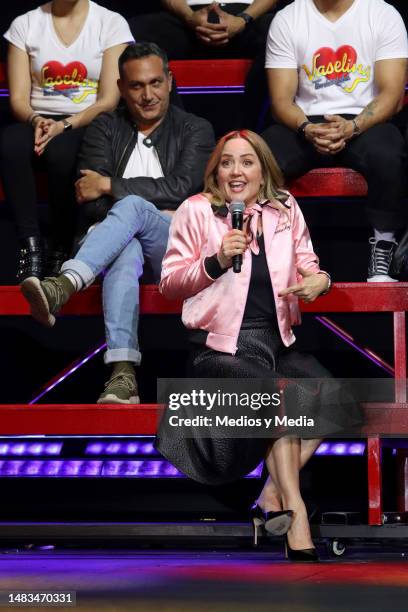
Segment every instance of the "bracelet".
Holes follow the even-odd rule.
[[[37,113],[33,113],[29,118],[28,122],[33,128],[34,126],[34,121],[37,117],[41,117],[41,115]]]
[[[328,285],[326,289],[322,292],[319,294],[322,296],[328,294],[332,286],[332,281],[330,275],[325,271],[322,270],[317,273],[319,274],[323,274],[327,277],[328,281]]]
[[[352,137],[356,136],[361,134],[361,130],[357,123],[355,118],[353,118],[352,121],[353,126],[353,130]]]

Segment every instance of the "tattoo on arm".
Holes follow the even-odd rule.
[[[374,99],[364,108],[360,115],[361,120],[362,119],[367,119],[372,117],[375,115],[375,111],[377,104],[378,106],[378,101]]]

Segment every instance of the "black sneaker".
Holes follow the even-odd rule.
[[[381,240],[376,240],[373,236],[369,241],[371,248],[367,282],[399,282],[389,275],[394,251],[397,244],[396,242]]]

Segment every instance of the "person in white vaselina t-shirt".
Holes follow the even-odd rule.
[[[400,203],[406,155],[404,141],[398,129],[389,121],[400,107],[405,85],[408,53],[407,32],[398,11],[383,0],[297,0],[278,13],[271,25],[267,40],[266,63],[273,115],[279,124],[269,128],[263,134],[287,179],[296,178],[313,168],[336,166],[350,167],[362,173],[368,182],[367,217],[373,229],[367,280],[371,282],[391,281],[390,268],[397,234],[402,222]]]
[[[267,97],[267,88],[264,67],[266,37],[278,0],[224,0],[224,2],[208,2],[208,0],[162,0],[162,10],[154,13],[136,16],[129,21],[132,33],[136,41],[144,40],[154,42],[165,50],[170,60],[250,58],[254,60],[246,79],[244,101],[244,124],[246,128],[256,129],[264,101]]]
[[[7,200],[14,210],[21,250],[17,278],[19,282],[30,276],[41,277],[57,273],[70,249],[73,236],[74,190],[76,159],[84,129],[100,113],[114,109],[119,99],[119,92],[116,82],[119,76],[117,64],[119,55],[133,38],[127,23],[123,17],[88,0],[54,0],[16,18],[4,36],[9,41],[8,70],[11,109],[18,123],[6,126],[0,137],[0,154],[3,183]],[[43,249],[34,176],[34,171],[40,165],[48,174],[48,198],[51,220],[50,248],[46,259]]]

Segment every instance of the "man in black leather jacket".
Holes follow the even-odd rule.
[[[175,210],[184,198],[198,191],[202,184],[204,170],[210,152],[214,145],[213,127],[205,120],[170,104],[161,122],[143,142],[148,147],[154,147],[163,172],[163,177],[157,178],[142,176],[124,178],[123,175],[138,138],[138,121],[131,115],[127,106],[110,113],[104,113],[92,122],[85,134],[79,156],[79,170],[85,175],[76,183],[77,199],[82,205],[80,210],[82,231],[94,223],[103,219],[114,202],[130,195],[138,195],[155,204],[159,210]],[[105,178],[110,176],[110,181],[104,186]]]
[[[26,281],[23,292],[31,305],[33,317],[51,327],[55,320],[54,315],[73,292],[90,285],[101,271],[105,270],[103,281],[103,301],[107,346],[104,363],[113,364],[113,373],[97,403],[139,403],[134,367],[141,361],[137,335],[139,312],[139,281],[144,263],[148,263],[155,282],[160,278],[161,262],[165,252],[172,213],[184,199],[201,190],[205,166],[214,145],[213,131],[209,122],[169,104],[171,81],[167,58],[160,48],[152,43],[138,43],[127,47],[119,59],[120,78],[118,84],[126,107],[100,115],[87,128],[80,154],[79,167],[81,176],[76,183],[77,202],[81,205],[82,231],[99,222],[87,235],[75,257],[63,264],[60,276],[40,282],[36,279]]]

